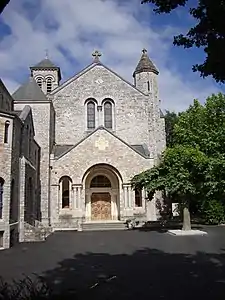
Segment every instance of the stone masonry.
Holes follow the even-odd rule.
[[[73,77],[61,84],[61,70],[47,58],[31,68],[31,78],[12,95],[14,101],[5,101],[5,107],[0,107],[1,114],[1,126],[4,126],[5,118],[11,116],[16,131],[10,131],[13,143],[5,146],[1,150],[10,167],[5,166],[0,176],[4,181],[4,226],[0,224],[0,231],[4,230],[4,248],[8,247],[10,242],[10,222],[8,213],[12,204],[10,188],[10,182],[14,182],[18,197],[13,203],[19,210],[17,215],[15,207],[13,213],[20,241],[43,239],[46,235],[55,230],[82,230],[82,224],[93,224],[98,221],[103,227],[105,222],[123,222],[129,219],[138,218],[145,220],[156,220],[159,215],[156,205],[156,199],[147,202],[145,191],[132,190],[130,180],[134,175],[154,166],[165,148],[165,123],[160,107],[159,95],[157,79],[159,72],[147,55],[145,48],[139,62],[133,74],[134,84],[126,81],[113,71],[101,63],[99,51],[94,52],[94,62]],[[7,106],[8,116],[3,114]],[[6,89],[7,99],[11,98]],[[2,157],[0,165],[4,164]]]

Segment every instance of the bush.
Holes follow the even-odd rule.
[[[207,224],[214,224],[214,225],[223,223],[224,221],[225,223],[225,209],[223,204],[217,200],[210,200],[205,203],[202,208],[202,214],[204,219]]]

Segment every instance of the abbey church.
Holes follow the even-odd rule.
[[[152,201],[148,201],[144,190],[132,190],[130,181],[133,176],[154,166],[165,148],[165,122],[160,107],[157,79],[159,72],[144,49],[133,75],[134,83],[129,83],[101,62],[101,55],[97,50],[93,54],[93,61],[75,76],[61,83],[61,70],[47,57],[30,69],[30,78],[11,95],[0,80],[0,248],[8,248],[17,242],[41,240],[52,232],[59,230],[89,230],[122,229],[126,221],[133,218],[153,221],[158,219],[157,195]]]

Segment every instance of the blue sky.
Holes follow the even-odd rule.
[[[45,49],[48,49],[50,58],[54,63],[60,66],[63,76],[63,81],[83,69],[86,65],[91,63],[93,50],[98,49],[102,52],[101,61],[126,79],[132,82],[132,73],[140,57],[142,48],[147,48],[149,55],[160,71],[159,80],[160,96],[162,108],[173,110],[184,110],[196,97],[202,102],[208,95],[224,90],[223,86],[215,83],[211,78],[201,79],[198,73],[192,73],[191,66],[196,63],[200,63],[204,58],[204,54],[198,50],[185,50],[172,45],[174,35],[187,32],[194,20],[188,15],[186,9],[180,9],[169,15],[154,15],[149,4],[141,5],[139,0],[75,0],[12,0],[0,17],[0,75],[10,92],[14,91],[19,85],[27,80],[29,76],[29,67],[39,62],[45,55]]]

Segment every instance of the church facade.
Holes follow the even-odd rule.
[[[32,113],[35,134],[34,138],[40,150],[40,215],[35,224],[27,224],[25,219],[19,227],[20,241],[27,241],[28,232],[32,231],[31,225],[35,228],[40,226],[48,231],[63,230],[86,230],[91,229],[98,224],[98,229],[104,229],[107,224],[119,229],[125,221],[134,218],[145,220],[157,220],[159,213],[157,206],[157,196],[151,201],[146,201],[145,191],[131,189],[130,181],[133,176],[154,166],[165,148],[165,122],[160,107],[157,78],[159,73],[144,48],[139,62],[133,74],[134,84],[129,83],[100,62],[100,52],[93,52],[93,62],[79,73],[61,84],[61,75],[60,68],[56,66],[47,58],[30,68],[31,74],[30,79],[13,94],[14,110],[22,112],[25,107],[29,107]]]

